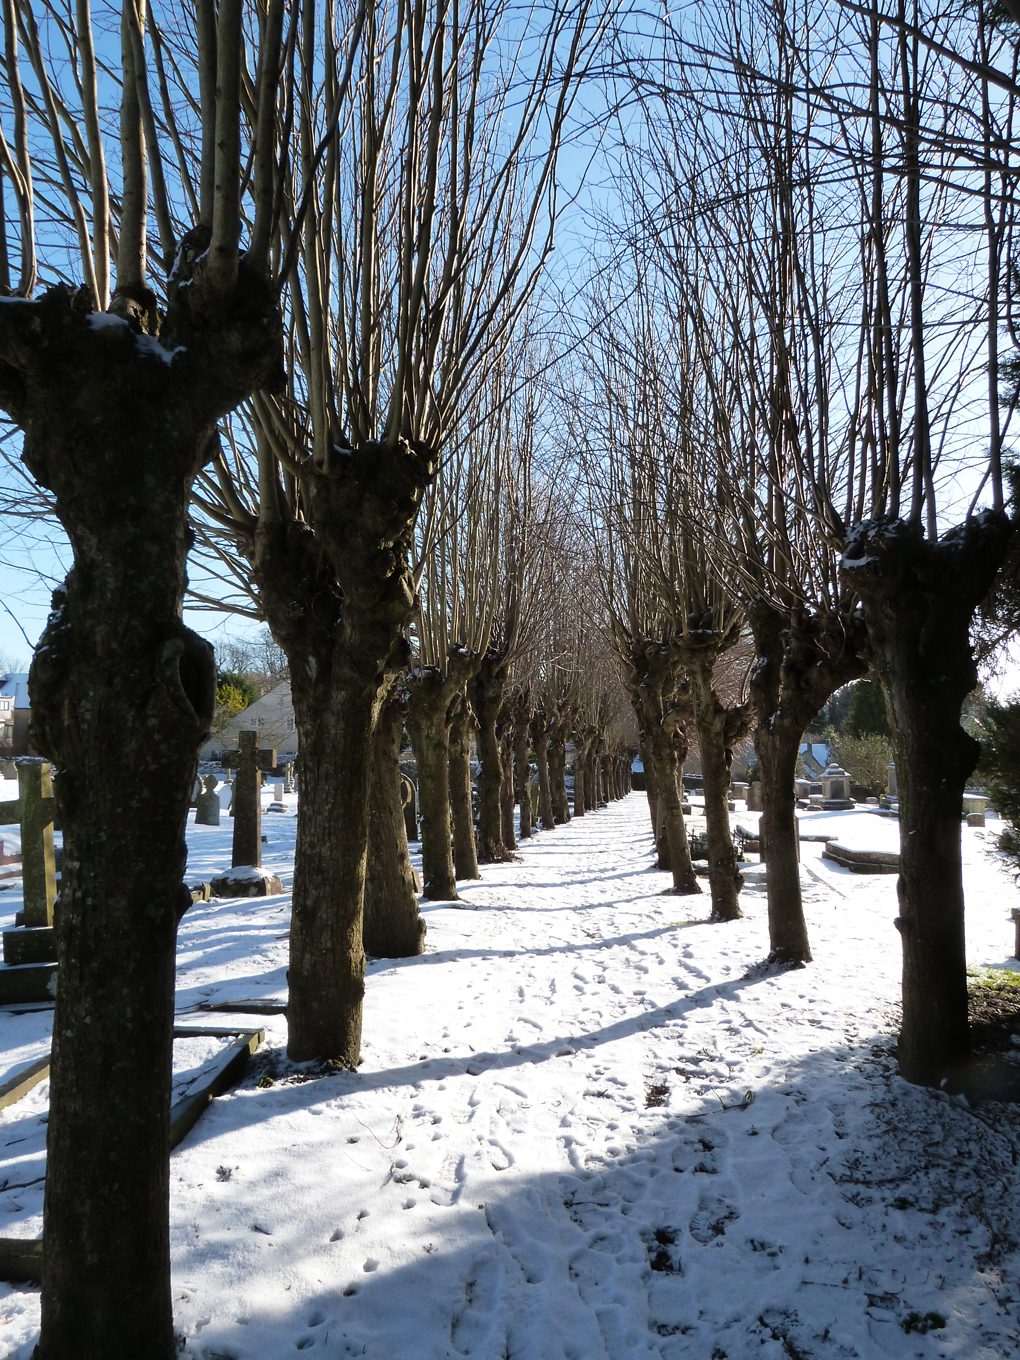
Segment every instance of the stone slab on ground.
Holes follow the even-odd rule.
[[[57,979],[57,965],[53,962],[13,966],[5,964],[0,966],[0,1006],[26,1002],[41,1002],[52,1001],[56,995]]]
[[[283,883],[276,875],[259,867],[249,865],[236,867],[224,874],[211,879],[210,887],[213,896],[226,898],[272,896],[284,893]]]
[[[829,840],[821,856],[857,873],[886,874],[899,873],[899,852],[887,850],[866,850],[848,846],[836,840]]]
[[[175,1103],[170,1112],[170,1145],[171,1151],[181,1142],[213,1099],[238,1081],[244,1072],[248,1059],[265,1039],[265,1030],[212,1029],[182,1026],[173,1029],[173,1038],[212,1037],[234,1038],[235,1042],[226,1050],[199,1089]],[[0,1280],[23,1283],[41,1282],[43,1239],[0,1238]],[[48,1055],[0,1087],[0,1109],[19,1099],[49,1074],[49,1059]]]
[[[55,963],[57,958],[57,945],[55,928],[51,926],[23,927],[3,932],[3,959],[5,964],[14,966],[29,964]]]
[[[241,999],[199,1003],[197,1011],[208,1012],[242,1014],[258,1014],[273,1015],[286,1013],[287,1003],[285,999],[275,998],[263,998],[259,999]]]

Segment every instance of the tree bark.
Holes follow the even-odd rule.
[[[801,894],[794,780],[800,742],[809,724],[836,688],[866,673],[867,667],[861,656],[864,627],[849,607],[811,612],[799,606],[786,612],[757,601],[748,612],[758,654],[750,684],[756,719],[754,739],[762,775],[762,848],[766,869],[771,962],[787,964],[808,963],[811,959]]]
[[[519,838],[523,840],[532,838],[531,773],[529,755],[529,730],[527,710],[516,706],[514,714],[513,765],[514,773],[514,789],[519,811]]]
[[[550,781],[553,812],[556,824],[564,824],[571,820],[566,788],[566,738],[572,724],[572,716],[567,705],[561,701],[557,703],[555,717],[548,723],[549,737],[548,752]]]
[[[568,823],[571,819],[566,788],[566,753],[564,740],[560,737],[555,737],[550,741],[548,750],[549,772],[555,823],[559,825]]]
[[[585,744],[585,738],[579,734],[575,739],[577,749],[572,769],[573,779],[573,814],[574,818],[585,815],[585,781],[586,775],[584,755]]]
[[[531,729],[537,765],[539,792],[539,815],[542,828],[550,830],[556,825],[552,797],[552,789],[548,755],[549,725],[547,715],[543,712],[537,712],[532,720]]]
[[[679,896],[700,894],[701,890],[694,873],[682,810],[681,774],[688,749],[687,728],[694,714],[689,695],[678,686],[680,662],[674,646],[649,640],[636,642],[631,652],[627,682],[638,719],[642,751],[647,752],[654,778],[656,798],[655,829],[660,868],[664,867],[673,875],[673,889]],[[664,842],[669,864],[662,865]]]
[[[986,594],[1008,550],[1012,527],[1005,514],[985,511],[935,541],[925,540],[919,525],[891,519],[872,520],[857,527],[847,545],[841,572],[858,592],[865,608],[870,656],[882,682],[893,730],[900,815],[899,931],[903,950],[903,1018],[899,1044],[899,1071],[910,1082],[937,1086],[944,1079],[959,1080],[970,1057],[960,833],[963,791],[981,748],[960,726],[961,704],[978,680],[969,637],[974,611]]]
[[[267,496],[256,533],[254,572],[263,611],[275,639],[287,654],[299,747],[297,836],[288,975],[288,1053],[296,1062],[320,1058],[355,1067],[360,1060],[361,1017],[364,988],[363,910],[369,827],[369,782],[375,726],[383,699],[409,657],[403,632],[416,598],[407,554],[421,495],[436,467],[429,451],[396,441],[393,445],[367,443],[332,460],[327,469],[310,463],[304,469],[305,520],[275,518]]]
[[[500,794],[501,828],[501,838],[508,859],[513,859],[517,846],[514,812],[515,804],[515,791],[513,761],[513,724],[509,714],[505,712],[498,726],[501,770],[502,772]]]
[[[450,780],[453,838],[453,854],[456,879],[475,880],[480,878],[475,838],[471,768],[471,715],[468,704],[462,700],[457,705],[452,720],[450,734]]]
[[[374,957],[397,958],[418,956],[423,950],[426,926],[420,914],[409,853],[401,791],[399,751],[404,712],[403,703],[393,694],[382,706],[375,728],[370,785],[369,823],[364,906],[363,940],[366,953]]]
[[[480,767],[478,783],[478,856],[481,863],[496,863],[506,861],[512,850],[504,844],[502,832],[501,791],[503,772],[496,727],[507,678],[507,668],[502,656],[490,649],[482,659],[481,663],[469,686],[469,695],[479,729],[478,734]]]
[[[658,819],[658,790],[651,753],[650,742],[641,741],[640,748],[643,769],[645,777],[645,789],[652,829],[653,837],[657,843]],[[638,719],[640,723],[640,713]]]
[[[687,667],[691,680],[702,767],[712,908],[711,919],[718,922],[740,919],[739,893],[744,881],[739,869],[731,832],[728,809],[733,747],[745,734],[750,724],[751,708],[749,704],[728,708],[719,698],[712,681],[717,652],[710,645],[686,648]]]
[[[60,589],[30,671],[33,744],[57,769],[55,788],[64,836],[64,869],[55,917],[60,984],[54,1012],[44,1215],[41,1360],[170,1360],[174,1356],[169,1253],[169,1127],[175,950],[178,921],[187,907],[185,827],[200,745],[209,732],[216,695],[212,648],[181,624],[189,535],[187,507],[191,483],[212,451],[215,422],[257,388],[280,380],[280,314],[267,292],[243,275],[234,296],[198,315],[173,279],[159,338],[142,336],[140,326],[158,322],[154,296],[139,287],[137,316],[122,291],[95,327],[91,293],[58,285],[38,300],[0,300],[0,403],[24,432],[22,459],[35,480],[49,490],[73,551],[74,565]]]
[[[418,765],[423,865],[424,896],[430,900],[458,901],[453,858],[449,771],[450,753],[450,729],[457,705],[462,701],[460,693],[475,662],[455,651],[450,656],[446,675],[431,667],[425,668],[408,679],[409,700],[407,726]]]
[[[587,749],[585,760],[584,796],[587,811],[597,811],[605,800],[600,757],[601,737],[597,730],[593,730]]]

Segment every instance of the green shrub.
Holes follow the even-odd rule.
[[[846,734],[840,736],[830,729],[825,736],[831,757],[847,771],[853,783],[866,787],[871,795],[881,797],[888,789],[888,767],[893,758],[891,744],[886,736],[876,732],[872,732],[857,736]]]
[[[983,785],[991,803],[1008,824],[999,839],[999,847],[1020,869],[1020,695],[1002,703],[987,698],[981,715],[979,737],[982,749],[976,773]]]

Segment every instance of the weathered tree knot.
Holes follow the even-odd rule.
[[[109,310],[110,314],[125,320],[136,334],[156,335],[159,330],[160,320],[156,296],[152,290],[142,285],[124,285],[118,287],[111,300]]]
[[[199,733],[208,734],[215,702],[215,665],[211,646],[195,635],[190,634],[186,637],[177,636],[164,642],[159,659],[160,678],[175,705],[195,726]]]

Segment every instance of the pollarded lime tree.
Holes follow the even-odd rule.
[[[794,780],[802,734],[834,690],[865,671],[859,652],[863,631],[855,591],[839,581],[838,555],[854,512],[861,451],[855,444],[854,373],[861,335],[856,240],[833,205],[844,182],[815,137],[806,133],[796,90],[811,89],[816,62],[823,70],[827,53],[791,38],[782,8],[724,1],[700,13],[699,29],[665,30],[666,66],[654,70],[639,57],[628,67],[646,114],[647,139],[629,154],[628,193],[645,267],[654,274],[663,310],[697,353],[685,404],[704,452],[712,457],[713,512],[690,521],[687,529],[704,537],[708,554],[742,605],[757,653],[750,684],[756,722],[754,739],[761,768],[771,959],[798,964],[811,958],[800,889]]]
[[[456,879],[479,877],[474,842],[467,715],[467,689],[488,648],[497,601],[501,469],[506,451],[492,438],[484,420],[453,447],[431,491],[419,529],[419,601],[413,624],[413,652],[403,681],[408,693],[408,729],[416,758],[421,818],[424,893],[430,900],[456,900]],[[458,853],[454,863],[451,816],[451,777]],[[451,770],[451,735],[458,735]]]
[[[589,0],[572,0],[522,15],[510,6],[433,0],[415,7],[386,3],[335,7],[325,30],[310,8],[294,12],[294,176],[280,187],[281,199],[294,207],[295,227],[278,246],[290,289],[288,344],[295,375],[286,397],[254,402],[258,473],[222,460],[203,484],[204,512],[220,531],[233,535],[252,567],[261,611],[288,657],[301,754],[288,1010],[290,1055],[355,1064],[359,1061],[364,970],[362,926],[372,734],[381,701],[409,658],[405,631],[414,613],[416,588],[410,561],[415,520],[449,437],[475,392],[484,389],[531,297],[549,253],[557,210],[557,157],[583,71],[601,34]],[[316,98],[323,41],[327,89]],[[360,36],[356,49],[342,40],[349,29]]]
[[[860,436],[864,448],[858,516],[841,561],[842,575],[863,600],[870,660],[884,691],[896,763],[901,835],[898,927],[903,945],[903,1020],[899,1046],[900,1071],[909,1080],[933,1085],[958,1076],[970,1058],[960,832],[962,792],[979,756],[979,744],[961,725],[962,704],[978,679],[970,640],[975,613],[1006,559],[1017,521],[1006,514],[1002,464],[1006,424],[999,407],[1000,332],[1010,295],[1004,283],[1013,249],[1014,176],[1009,149],[1015,144],[1016,56],[1012,40],[993,29],[983,9],[928,15],[923,31],[875,8],[853,16],[845,34],[846,57],[866,79],[852,88],[833,82],[827,93],[857,128],[864,216],[860,264],[867,282],[865,315],[874,338],[862,362]],[[941,484],[946,470],[959,474],[973,447],[975,422],[982,429],[982,457],[970,503],[953,506]],[[902,168],[895,178],[888,171],[890,157]]]
[[[182,624],[189,488],[216,448],[216,423],[254,392],[281,387],[283,348],[273,243],[281,215],[281,61],[285,5],[198,1],[195,27],[170,68],[164,57],[184,14],[127,1],[120,11],[120,45],[98,54],[87,0],[59,11],[7,0],[4,7],[6,137],[0,155],[16,209],[19,267],[12,275],[6,243],[0,258],[0,403],[22,432],[23,465],[48,493],[75,557],[33,662],[30,681],[35,744],[55,765],[65,850],[57,921],[60,980],[54,1023],[44,1229],[41,1359],[173,1357],[168,1230],[169,1113],[175,945],[178,921],[190,900],[184,886],[186,809],[216,696],[212,649]],[[177,108],[199,153],[179,160],[165,111]],[[149,251],[149,215],[158,226],[158,247]],[[78,289],[52,280],[80,277]]]

